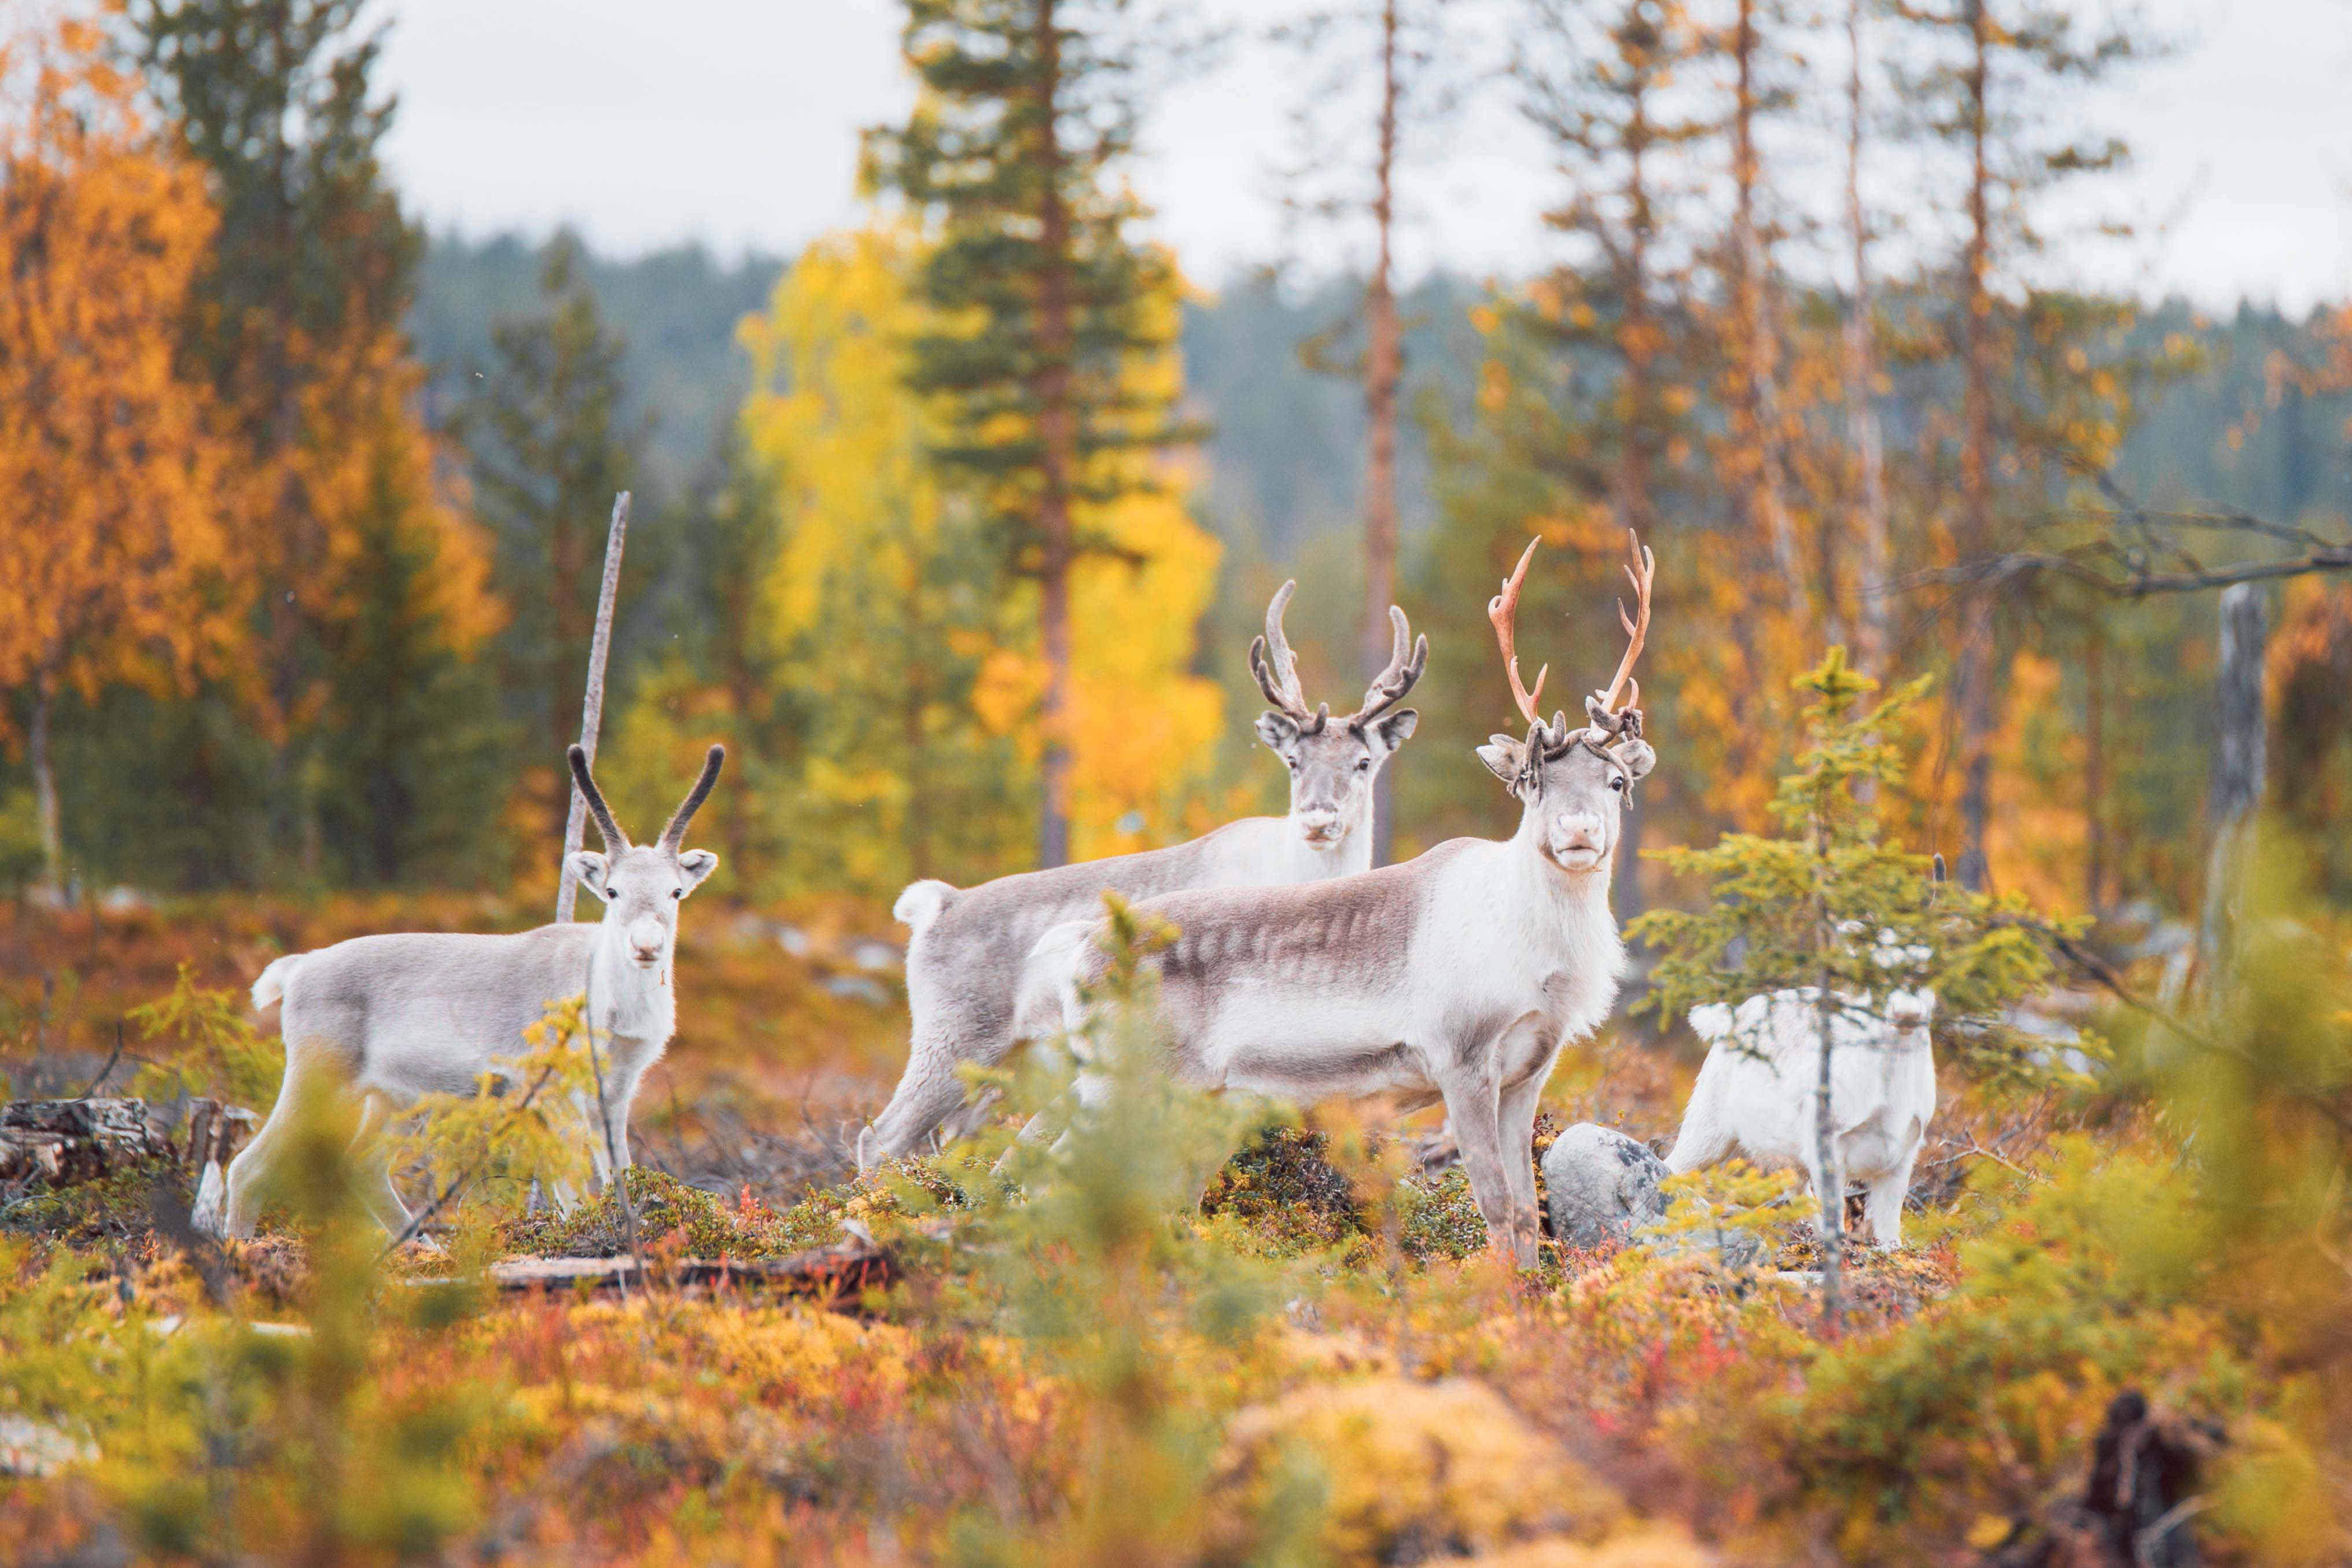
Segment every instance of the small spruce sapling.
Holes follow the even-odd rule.
[[[1853,670],[1841,646],[1794,684],[1811,698],[1804,708],[1805,742],[1771,803],[1781,836],[1724,835],[1712,848],[1675,847],[1646,852],[1678,876],[1703,881],[1711,897],[1700,911],[1654,910],[1630,923],[1626,935],[1663,954],[1637,1011],[1678,1019],[1693,1006],[1793,989],[1812,993],[1824,1041],[1835,1008],[1866,1016],[1873,999],[1894,988],[1931,989],[1938,995],[1938,1042],[1964,1073],[1997,1080],[2050,1080],[2061,1068],[2011,1037],[2000,1023],[2008,1007],[2049,981],[2054,967],[2041,926],[2016,923],[2023,903],[1958,889],[1933,879],[1930,858],[1885,840],[1885,815],[1902,782],[1906,733],[1930,683],[1927,677],[1905,684],[1871,708],[1863,705],[1878,683]],[[1833,1326],[1839,1312],[1843,1214],[1825,1212],[1824,1318]],[[1826,1125],[1831,1051],[1823,1049],[1816,1110]],[[2073,935],[2080,926],[2053,921],[2045,929]]]

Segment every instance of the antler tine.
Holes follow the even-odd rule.
[[[1621,599],[1618,603],[1619,617],[1630,642],[1609,688],[1599,695],[1602,708],[1613,715],[1638,705],[1638,682],[1633,681],[1631,672],[1643,647],[1651,615],[1651,601],[1654,565],[1653,552],[1640,542],[1632,529],[1627,530],[1633,563],[1623,567],[1637,594],[1637,614],[1628,617]],[[1631,696],[1622,703],[1620,700],[1630,689]]]
[[[1539,539],[1531,540],[1499,594],[1490,600],[1487,614],[1496,633],[1516,704],[1530,726],[1541,723],[1538,705],[1548,669],[1548,663],[1539,671],[1532,690],[1522,684],[1515,650],[1515,616],[1522,583]]]
[[[721,769],[725,753],[724,745],[713,744],[709,749],[703,769],[698,782],[666,826],[659,843],[673,858],[679,852],[688,825],[709,795]]]
[[[569,748],[567,755],[572,774],[604,841],[608,855],[618,856],[630,848],[630,841],[619,826],[593,779],[584,747],[575,743]]]
[[[1296,580],[1287,580],[1273,597],[1266,615],[1265,634],[1253,642],[1250,656],[1251,669],[1269,702],[1301,725],[1318,724],[1307,706],[1297,676],[1296,656],[1288,645],[1282,625],[1284,614],[1297,586]]]
[[[1387,667],[1371,681],[1361,707],[1349,721],[1349,727],[1360,729],[1401,700],[1417,682],[1425,669],[1428,647],[1425,635],[1414,642],[1411,636],[1408,619],[1400,606],[1391,605],[1390,612],[1393,636],[1391,655]]]

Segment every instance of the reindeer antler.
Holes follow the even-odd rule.
[[[1639,706],[1639,685],[1630,675],[1644,644],[1651,614],[1651,599],[1654,565],[1652,551],[1641,544],[1633,529],[1627,529],[1632,563],[1623,568],[1637,595],[1637,614],[1628,618],[1621,599],[1617,604],[1620,618],[1630,642],[1608,689],[1596,693],[1601,713],[1613,721]],[[1612,723],[1606,726],[1615,731],[1619,726]]]
[[[1533,539],[1523,552],[1510,577],[1502,584],[1501,592],[1490,600],[1487,614],[1497,638],[1515,701],[1529,725],[1541,724],[1538,704],[1548,669],[1548,663],[1539,671],[1532,690],[1522,685],[1515,650],[1515,617],[1522,583],[1539,539]]]
[[[1297,660],[1284,633],[1281,620],[1297,586],[1296,580],[1287,580],[1275,595],[1267,611],[1265,634],[1254,641],[1250,652],[1250,668],[1269,702],[1309,733],[1319,732],[1328,721],[1328,704],[1309,711],[1297,672]]]
[[[569,748],[568,760],[574,783],[582,794],[605,843],[607,854],[617,857],[630,847],[630,842],[616,822],[593,779],[586,753],[583,746],[575,743]]]
[[[660,847],[674,858],[678,854],[688,825],[710,794],[722,766],[725,752],[723,745],[714,744],[709,748],[702,772],[696,784],[667,824],[659,841]]]
[[[1386,668],[1371,681],[1361,707],[1347,722],[1350,729],[1361,731],[1370,721],[1402,700],[1420,679],[1425,668],[1429,647],[1425,636],[1412,641],[1407,618],[1401,607],[1392,605],[1390,609],[1393,636],[1391,655]]]

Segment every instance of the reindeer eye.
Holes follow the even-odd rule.
[[[683,889],[673,889],[671,895],[674,900],[682,899]]]
[[[1360,773],[1368,773],[1371,765],[1370,758],[1360,758],[1356,765],[1356,772]]]
[[[1622,793],[1626,786],[1626,780],[1622,775],[1611,777],[1610,786],[1612,790]]]

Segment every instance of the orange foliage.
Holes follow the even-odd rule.
[[[218,490],[226,456],[209,432],[209,395],[174,370],[176,327],[216,224],[198,173],[151,138],[135,107],[136,82],[108,65],[99,27],[72,19],[0,42],[0,75],[21,107],[0,130],[0,686],[95,691],[122,681],[156,687],[218,665],[239,641],[242,608],[223,571],[229,550]]]

